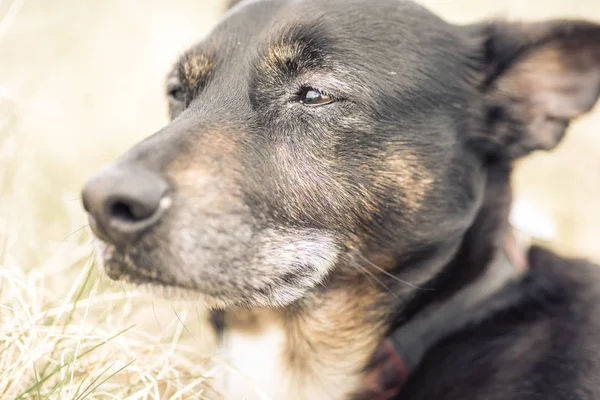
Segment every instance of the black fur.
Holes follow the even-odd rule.
[[[487,399],[491,400],[522,399],[556,400],[597,399],[600,395],[600,355],[597,347],[600,337],[600,284],[600,268],[585,261],[565,259],[535,246],[529,253],[531,271],[520,284],[506,289],[516,293],[518,299],[510,308],[491,316],[481,323],[448,338],[431,350],[397,399]]]

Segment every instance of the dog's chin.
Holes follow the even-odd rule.
[[[284,308],[296,302],[306,296],[310,289],[291,286],[278,288],[268,295],[259,291],[254,292],[250,291],[236,296],[219,296],[203,292],[200,288],[194,288],[186,287],[174,281],[165,281],[155,269],[149,270],[138,267],[128,256],[120,254],[115,247],[100,240],[96,240],[96,255],[100,273],[111,281],[116,282],[130,290],[137,291],[150,297],[159,297],[166,300],[175,301],[191,302],[202,305],[211,310],[225,310],[235,308]]]
[[[121,249],[97,239],[97,253],[104,272],[111,280],[134,285],[162,297],[200,301],[210,308],[220,309],[236,307],[253,308],[285,308],[307,297],[325,284],[329,275],[335,268],[341,252],[339,242],[331,233],[315,230],[270,229],[262,231],[249,246],[236,245],[235,241],[225,249],[198,244],[186,247],[186,237],[174,237],[166,245],[154,236],[148,236],[126,248]]]

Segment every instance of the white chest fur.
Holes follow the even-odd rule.
[[[298,336],[298,331],[290,332],[290,325],[296,325],[285,319],[276,311],[270,311],[232,313],[227,316],[227,321],[221,346],[224,358],[227,363],[219,380],[219,385],[226,400],[253,399],[266,400],[303,400],[308,399],[331,400],[345,399],[358,380],[355,365],[350,366],[340,353],[333,357],[325,351],[320,351],[303,338],[300,344],[289,342]]]
[[[273,316],[253,315],[246,318],[239,319],[232,316],[224,333],[222,347],[225,359],[228,364],[224,378],[224,388],[228,399],[270,399],[274,400],[287,399],[291,383],[284,360],[284,355],[286,342],[283,321]]]

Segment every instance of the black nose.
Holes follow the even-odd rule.
[[[158,221],[170,205],[168,194],[169,185],[166,181],[156,174],[142,168],[134,167],[113,166],[103,171],[88,181],[83,190],[82,197],[84,209],[89,213],[90,227],[99,238],[120,247],[125,246],[135,240],[140,234]]]

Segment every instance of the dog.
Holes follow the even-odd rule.
[[[111,279],[136,284],[162,294],[197,299],[215,311],[212,320],[224,354],[239,375],[224,375],[218,384],[227,398],[316,399],[599,399],[600,387],[600,268],[584,260],[567,259],[522,241],[510,228],[511,174],[515,161],[536,150],[550,150],[560,143],[570,122],[593,107],[600,93],[600,25],[575,19],[528,23],[493,21],[464,26],[450,24],[409,0],[249,0],[232,7],[208,37],[185,53],[167,77],[171,122],[91,178],[84,187],[82,201],[97,240],[104,271]]]

